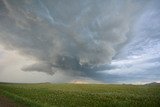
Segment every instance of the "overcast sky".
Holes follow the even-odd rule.
[[[1,0],[0,3],[0,81],[5,82],[77,82],[77,81],[93,83],[136,83],[160,82],[160,4],[160,0],[79,0]]]

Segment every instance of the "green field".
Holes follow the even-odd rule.
[[[0,86],[0,95],[6,96],[7,97],[18,103],[25,105],[27,107],[160,107],[160,85],[116,85],[94,84],[51,84],[47,83],[37,84],[9,84],[1,83]]]

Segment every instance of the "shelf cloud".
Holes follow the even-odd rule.
[[[27,65],[20,68],[24,71],[33,71],[44,72],[52,75],[56,73],[57,71],[61,72],[65,72],[67,74],[73,74],[78,76],[82,76],[100,80],[105,80],[105,78],[121,78],[121,76],[110,73],[116,69],[121,68],[119,65],[116,65],[120,60],[120,58],[124,58],[122,61],[132,56],[138,56],[134,54],[139,53],[138,48],[143,45],[140,40],[145,40],[141,37],[145,36],[149,38],[149,40],[156,38],[159,40],[159,36],[153,36],[152,35],[153,29],[159,35],[159,25],[152,25],[156,27],[156,28],[151,29],[149,25],[148,29],[152,31],[148,31],[144,35],[141,28],[142,24],[143,18],[147,18],[154,19],[153,15],[156,15],[160,8],[156,5],[159,1],[157,0],[149,1],[138,1],[126,0],[122,1],[114,0],[70,0],[69,1],[63,0],[13,0],[0,0],[0,44],[4,46],[5,49],[18,51],[20,54],[31,58],[35,60],[34,64]],[[158,23],[160,16],[155,20],[157,21],[146,22],[146,25],[153,23]],[[101,71],[106,72],[106,76],[99,72]],[[129,50],[136,53],[127,53]],[[114,60],[117,61],[115,65]],[[132,60],[133,57],[129,59]]]

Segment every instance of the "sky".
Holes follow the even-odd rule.
[[[64,83],[121,83],[125,83],[142,84],[152,82],[160,82],[160,4],[160,0],[84,0],[9,0],[1,0],[0,3],[0,82],[33,83],[43,82]]]

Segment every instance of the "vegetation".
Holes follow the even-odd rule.
[[[160,107],[160,85],[116,85],[94,84],[51,84],[47,83],[37,84],[9,84],[1,83],[0,86],[0,95],[4,95],[12,99],[18,103],[20,103],[27,106],[28,107],[59,107]]]

